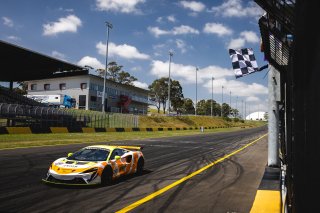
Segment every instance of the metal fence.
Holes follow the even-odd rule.
[[[40,128],[51,127],[71,127],[75,128],[84,127],[93,127],[97,128],[116,127],[138,127],[139,117],[135,115],[127,114],[111,113],[107,113],[92,111],[81,110],[71,109],[63,109],[57,108],[36,106],[32,106],[13,104],[0,103],[0,126],[35,126]]]

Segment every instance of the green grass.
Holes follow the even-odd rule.
[[[170,131],[148,132],[119,132],[97,133],[70,133],[48,134],[20,134],[4,135],[0,135],[0,149],[21,148],[41,146],[64,145],[71,144],[88,143],[97,144],[107,142],[115,141],[126,140],[136,140],[148,138],[156,138],[176,136],[191,135],[220,132],[238,131],[243,128],[234,127],[232,128],[206,129],[204,133],[201,133],[200,130],[192,130]]]

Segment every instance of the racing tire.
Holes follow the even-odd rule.
[[[144,167],[144,159],[141,157],[138,161],[136,174],[139,175],[141,175],[143,173]]]
[[[109,167],[108,167],[104,169],[102,173],[101,180],[101,185],[104,186],[110,185],[112,182],[112,169]]]

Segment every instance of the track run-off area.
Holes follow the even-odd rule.
[[[53,161],[87,145],[79,144],[4,150],[0,150],[0,212],[129,212],[219,212],[250,212],[251,208],[267,162],[267,126],[257,128],[245,129],[232,132],[222,133],[206,133],[190,136],[179,136],[156,139],[130,140],[95,144],[129,145],[142,146],[145,159],[145,170],[141,176],[134,175],[116,180],[112,185],[103,187],[99,186],[91,187],[69,187],[44,184],[41,180],[46,174],[48,168]]]

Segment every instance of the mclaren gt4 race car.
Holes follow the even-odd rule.
[[[51,164],[46,177],[42,181],[49,183],[73,185],[90,185],[97,184],[108,185],[115,179],[125,175],[137,173],[138,174],[142,172],[144,167],[144,157],[140,147],[126,146],[118,146],[96,145],[82,148],[74,153],[69,153],[67,157],[60,158],[56,160]]]

